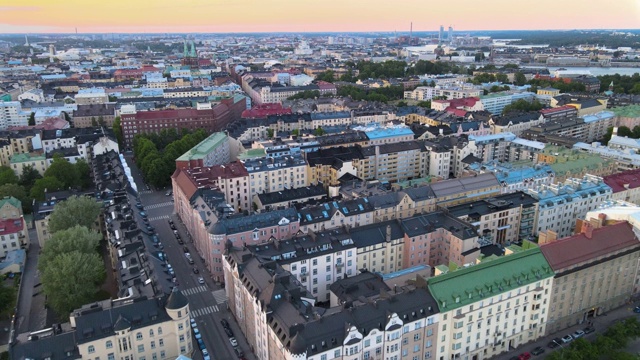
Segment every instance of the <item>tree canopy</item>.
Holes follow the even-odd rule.
[[[23,186],[15,184],[9,183],[8,184],[0,185],[0,199],[8,196],[12,196],[21,201],[23,213],[26,214],[31,212],[32,206],[32,201],[28,194]]]
[[[523,99],[519,99],[511,104],[504,107],[502,114],[506,114],[510,112],[519,111],[526,111],[524,112],[533,111],[537,111],[542,109],[543,105],[535,99],[532,103]]]
[[[76,168],[66,159],[58,154],[54,154],[53,161],[47,169],[44,174],[45,177],[54,177],[63,183],[64,187],[68,188],[77,186],[79,182],[79,177]]]
[[[11,183],[16,184],[20,181],[18,177],[10,167],[6,166],[0,166],[0,184],[6,184]]]
[[[100,257],[96,252],[89,254],[75,250],[73,251],[58,254],[49,260],[46,267],[40,267],[43,290],[47,297],[47,304],[59,315],[65,315],[77,308],[89,302],[93,301],[99,289],[99,285],[104,281],[106,275],[104,265]]]
[[[617,74],[597,76],[600,81],[600,93],[608,90],[611,83],[613,82],[614,86],[614,92],[617,93],[636,94],[640,94],[640,71],[630,76]]]
[[[84,226],[76,225],[67,229],[58,231],[52,235],[50,239],[46,242],[38,261],[41,268],[46,268],[54,258],[60,254],[76,251],[87,254],[91,254],[96,253],[96,250],[102,237],[99,233],[90,230]]]
[[[52,176],[49,176],[36,180],[33,186],[30,191],[31,198],[38,200],[45,200],[45,191],[50,192],[56,191],[60,190],[64,188],[64,183]]]
[[[114,133],[116,137],[119,147],[122,148],[124,144],[123,137],[123,135],[121,125],[121,120],[120,116],[116,116],[114,120],[112,127]]]
[[[27,189],[29,189],[35,184],[36,180],[41,179],[42,175],[31,165],[27,165],[22,168],[22,172],[20,178],[19,183]]]
[[[67,200],[57,203],[49,219],[49,232],[54,233],[71,228],[77,225],[84,226],[91,229],[99,214],[102,206],[92,198],[84,196],[70,196]]]
[[[335,80],[335,75],[334,71],[330,70],[328,70],[317,74],[315,78],[317,80],[319,80],[333,83]]]

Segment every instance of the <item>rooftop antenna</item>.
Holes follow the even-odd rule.
[[[76,26],[75,29],[75,33],[78,34],[78,30]]]
[[[412,36],[412,21],[410,24],[410,35],[409,39],[411,42]]]

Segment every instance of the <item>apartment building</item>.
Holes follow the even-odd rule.
[[[533,246],[530,250],[508,249],[506,255],[495,259],[489,258],[475,265],[448,272],[429,279],[428,288],[435,299],[441,312],[436,346],[437,354],[440,359],[487,359],[539,338],[547,334],[547,320],[554,273],[539,249]]]
[[[567,94],[561,94],[552,98],[551,99],[550,107],[559,107],[568,105],[576,108],[578,117],[593,114],[606,110],[608,100],[605,98]]]
[[[533,127],[544,123],[547,120],[538,112],[528,112],[526,113],[509,113],[502,116],[496,116],[491,118],[488,122],[493,133],[497,134],[505,132],[509,132],[517,136],[521,134],[525,131]]]
[[[469,164],[466,169],[466,174],[471,174],[494,173],[501,185],[501,192],[505,194],[528,189],[534,189],[542,184],[551,185],[555,180],[555,175],[552,169],[549,165],[542,163],[537,164],[525,162],[499,162],[494,160],[489,162],[478,162]]]
[[[407,99],[419,101],[424,101],[431,100],[434,98],[439,98],[444,97],[448,100],[475,97],[479,97],[482,93],[481,89],[458,87],[460,86],[437,86],[433,87],[425,86],[419,86],[413,90],[404,92],[404,99]]]
[[[430,185],[434,193],[437,200],[437,205],[444,207],[451,206],[493,196],[499,195],[501,191],[501,186],[496,177],[493,173],[487,173],[474,176],[457,179],[451,179],[434,183]]]
[[[520,99],[530,101],[536,96],[532,93],[524,92],[519,93],[505,92],[500,92],[498,93],[493,93],[486,95],[481,95],[480,100],[483,106],[484,110],[486,110],[493,114],[500,114],[504,108],[506,106]]]
[[[455,264],[459,266],[476,262],[480,254],[478,233],[472,225],[456,218],[445,212],[437,211],[406,218],[399,219],[404,233],[404,252],[402,258],[403,263],[400,269],[405,269],[416,266],[425,265],[432,267],[443,264]]]
[[[571,236],[557,239],[553,236],[541,237],[540,249],[555,273],[548,306],[548,322],[546,333],[553,333],[565,328],[591,321],[602,315],[607,311],[622,306],[627,303],[637,290],[638,276],[638,258],[640,254],[640,243],[631,224],[625,221],[605,226],[605,215],[601,213],[598,218],[578,222],[579,232]]]
[[[116,113],[115,104],[111,103],[105,104],[96,104],[78,105],[76,110],[71,114],[73,119],[73,126],[76,128],[80,128],[93,127],[98,125],[102,125],[112,127]]]
[[[366,169],[363,155],[361,147],[355,146],[344,147],[340,147],[321,149],[306,154],[306,159],[308,163],[307,173],[307,178],[310,184],[322,184],[326,189],[331,185],[337,185],[339,178],[348,173],[360,177],[365,176],[365,171],[371,172],[371,169]],[[359,175],[358,169],[364,173]]]
[[[530,195],[519,191],[455,206],[448,208],[448,214],[472,224],[481,236],[481,245],[496,244],[506,245],[527,238],[533,235],[534,226],[537,214],[538,201]]]
[[[389,182],[403,181],[411,178],[424,176],[426,168],[422,153],[425,152],[426,158],[426,151],[424,147],[424,141],[416,140],[409,141],[370,146],[361,148],[363,158],[360,162],[356,162],[356,173],[362,178],[366,180],[377,180]]]
[[[602,177],[616,172],[618,164],[612,159],[604,158],[597,154],[593,154],[576,149],[567,149],[566,147],[553,145],[547,145],[537,156],[536,162],[549,164],[554,173],[557,182],[562,182],[569,178],[581,178],[588,174]]]
[[[44,173],[48,167],[48,163],[45,155],[43,154],[37,153],[32,153],[14,154],[9,161],[9,165],[16,175],[19,176],[21,175],[24,167],[29,166],[33,167],[40,175],[44,175]]]
[[[266,193],[254,194],[253,199],[254,207],[258,210],[269,210],[290,207],[299,204],[303,204],[309,201],[318,201],[327,197],[327,193],[321,185],[315,185],[313,186],[301,187],[288,189]]]
[[[227,293],[232,310],[257,359],[350,359],[399,358],[410,355],[422,359],[435,359],[438,316],[438,309],[423,280],[419,284],[396,287],[393,292],[383,292],[364,301],[350,302],[348,306],[335,307],[328,311],[321,311],[315,307],[316,299],[288,272],[274,262],[255,257],[232,248],[224,260]]]
[[[383,274],[395,272],[402,269],[404,250],[404,233],[400,224],[397,220],[389,220],[389,221],[366,225],[354,228],[350,231],[351,237],[357,249],[357,269],[366,269],[372,272],[379,272]]]
[[[236,161],[239,146],[235,144],[233,151],[231,144],[232,140],[224,132],[216,132],[211,135],[176,159],[176,167],[182,169],[205,167],[209,167],[217,165],[224,165],[232,160],[232,152]]]
[[[20,201],[13,197],[6,197],[0,200],[0,258],[4,258],[11,251],[29,247],[29,236],[26,222],[22,214],[22,206]]]
[[[190,357],[194,349],[189,314],[189,304],[187,298],[175,287],[169,295],[137,301],[129,300],[106,300],[102,302],[87,305],[71,313],[70,322],[35,332],[18,335],[16,343],[12,345],[12,357],[19,359],[62,358],[97,358],[110,360],[121,359],[139,360],[148,359],[174,359],[182,355]]]
[[[328,302],[330,298],[330,285],[343,278],[354,276],[358,273],[356,247],[349,233],[343,227],[316,233],[312,231],[305,234],[282,240],[273,239],[265,243],[253,245],[248,245],[246,250],[254,256],[269,259],[278,263],[285,270],[291,273],[307,290],[311,294],[321,302]]]
[[[590,211],[595,210],[603,202],[611,199],[612,189],[604,183],[602,178],[594,175],[586,175],[582,178],[570,178],[561,183],[555,183],[551,185],[542,185],[535,189],[529,189],[525,191],[538,201],[538,215],[532,235],[552,231],[560,238],[571,235],[574,231],[573,219],[581,219]]]
[[[109,102],[109,98],[104,88],[82,88],[84,89],[79,89],[77,93],[74,98],[77,105],[105,104]]]
[[[27,126],[30,113],[22,110],[21,102],[15,101],[0,101],[0,130],[5,130],[10,127],[21,126]]]
[[[630,170],[624,172],[603,176],[603,182],[611,188],[612,190],[611,200],[621,200],[639,205],[640,205],[640,169]]]
[[[246,169],[250,180],[249,184],[251,199],[257,194],[293,189],[308,186],[310,183],[307,177],[307,162],[300,154],[276,157],[266,157],[243,160],[244,166]]]

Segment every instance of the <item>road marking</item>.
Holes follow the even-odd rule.
[[[187,296],[193,295],[198,293],[203,292],[207,290],[207,287],[205,286],[197,286],[199,287],[188,288],[190,289],[181,290],[182,293]]]
[[[174,204],[175,203],[168,201],[170,202],[165,202],[161,203],[146,205],[145,208],[146,210],[153,209],[160,208],[160,207],[173,206]]]
[[[228,300],[224,289],[220,289],[220,290],[213,291],[212,293],[217,303],[217,304],[221,304],[227,301]]]
[[[192,316],[195,317],[199,317],[210,314],[215,312],[219,312],[220,310],[218,306],[217,305],[213,305],[211,306],[194,310],[191,311]]]
[[[142,190],[137,192],[140,194],[150,194],[154,192],[150,190],[149,190]]]
[[[163,215],[161,216],[151,217],[150,216],[149,221],[152,221],[165,220],[170,218],[170,215]]]

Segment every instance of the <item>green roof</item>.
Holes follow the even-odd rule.
[[[490,297],[554,276],[554,273],[538,247],[522,251],[509,255],[502,256],[496,259],[488,258],[479,264],[464,268],[428,279],[429,290],[438,303],[441,312],[459,308]]]
[[[4,206],[4,205],[8,203],[13,206],[19,209],[21,209],[21,201],[14,197],[6,197],[0,200],[0,208]]]
[[[636,104],[632,105],[631,105],[619,107],[615,107],[611,109],[610,110],[618,116],[623,117],[636,118],[640,117],[640,105]]]
[[[23,153],[21,154],[16,154],[11,157],[10,162],[11,163],[18,163],[34,161],[38,161],[45,160],[47,156],[43,155],[32,155],[28,153]]]
[[[586,153],[578,150],[570,149],[562,146],[550,145],[546,145],[542,153],[546,155],[552,155],[556,157],[556,163],[549,165],[556,174],[563,175],[569,172],[573,173],[582,171],[582,169],[596,169],[602,166],[606,166],[614,161],[611,159],[603,159],[599,154]]]
[[[243,160],[261,157],[263,157],[267,154],[263,148],[257,148],[255,149],[250,149],[239,154],[238,157],[239,160]]]
[[[227,139],[227,135],[221,132],[218,132],[211,135],[198,144],[188,151],[179,157],[176,161],[185,161],[202,159],[212,152],[218,147],[223,144],[226,139]]]

